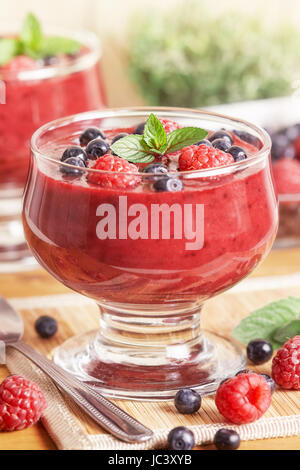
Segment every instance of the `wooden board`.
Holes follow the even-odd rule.
[[[45,354],[65,339],[79,332],[97,327],[98,319],[97,307],[84,305],[74,308],[70,305],[56,309],[52,307],[32,309],[22,309],[21,303],[19,306],[25,322],[25,340]],[[206,305],[203,320],[206,327],[214,329],[214,313],[218,311],[218,325],[225,333],[229,333],[241,316],[248,314],[250,310],[260,306],[267,302],[286,295],[299,295],[299,287],[295,286],[291,288],[264,291],[260,290],[254,293],[248,292],[231,294],[227,293],[211,301]],[[44,271],[38,270],[33,272],[4,275],[0,275],[0,293],[7,297],[20,297],[70,292],[51,278]],[[175,426],[181,423],[187,425],[186,418],[177,414],[171,402],[146,404],[138,402],[122,402],[117,403],[150,426],[155,426],[158,420],[167,426]],[[0,449],[54,449],[55,445],[47,435],[40,424],[28,430],[17,433],[4,433],[0,435]],[[269,276],[273,274],[284,274],[297,272],[300,265],[300,250],[280,252],[273,252],[261,267],[256,271],[257,276]],[[268,412],[268,416],[282,415],[300,411],[300,401],[298,392],[276,392],[276,397],[272,407]],[[43,313],[55,316],[59,321],[59,333],[51,340],[40,340],[34,331],[33,326],[35,318]],[[294,438],[257,441],[250,441],[242,445],[242,449],[287,449],[300,448],[300,437]],[[204,411],[200,417],[194,416],[189,418],[189,424],[199,424],[199,419],[203,422],[210,422],[215,412],[212,398],[204,398]],[[91,421],[83,419],[83,423],[89,433],[99,432]],[[1,380],[8,372],[4,367],[0,368],[0,376]],[[262,366],[261,371],[269,372],[269,364]]]

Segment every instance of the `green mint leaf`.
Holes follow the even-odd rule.
[[[149,147],[156,150],[160,153],[162,148],[167,148],[167,135],[165,131],[164,127],[160,120],[153,114],[151,114],[148,119],[145,125],[143,137],[144,137],[144,140]]]
[[[30,12],[26,17],[23,23],[20,35],[20,40],[22,44],[24,51],[26,54],[35,58],[40,48],[43,36],[41,27],[39,22],[37,18]]]
[[[42,57],[59,55],[60,54],[74,54],[80,51],[81,45],[78,41],[69,38],[50,36],[52,37],[46,37],[42,39],[40,47],[40,54]]]
[[[20,45],[18,40],[17,39],[9,38],[2,38],[4,39],[0,39],[0,66],[2,66],[9,62],[19,53]]]
[[[300,319],[298,320],[294,320],[288,323],[282,327],[276,330],[275,334],[273,336],[273,340],[278,343],[283,344],[288,340],[294,337],[295,336],[300,334]]]
[[[195,127],[183,127],[173,131],[167,135],[167,142],[168,146],[167,149],[167,153],[175,152],[185,147],[195,144],[206,137],[209,133],[203,129]]]
[[[288,298],[273,302],[257,310],[253,311],[250,315],[243,319],[237,327],[232,331],[232,336],[243,344],[248,344],[251,340],[259,338],[265,339],[271,343],[275,349],[281,347],[284,341],[278,341],[279,336],[275,335],[278,330],[292,321],[300,319],[300,298],[290,297]]]
[[[140,163],[149,163],[153,161],[155,157],[151,154],[151,150],[145,143],[142,135],[130,135],[117,140],[111,147],[111,148],[115,154],[116,154],[120,157],[125,159],[131,162]]]

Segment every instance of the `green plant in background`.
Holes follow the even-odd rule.
[[[129,53],[129,68],[132,79],[136,82],[147,102],[152,105],[189,106],[204,106],[237,101],[282,96],[290,93],[292,81],[299,71],[298,48],[300,36],[290,25],[276,25],[272,28],[266,28],[263,15],[249,18],[238,12],[227,11],[219,16],[209,10],[209,5],[200,0],[191,2],[186,0],[182,5],[165,12],[138,13],[132,20]]]

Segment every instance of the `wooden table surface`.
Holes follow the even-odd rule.
[[[32,270],[32,271],[17,273],[0,274],[0,295],[7,297],[19,297],[47,295],[71,292],[51,277],[43,269]],[[57,448],[40,423],[26,430],[14,433],[6,433],[0,434],[0,450],[53,450]],[[259,277],[264,276],[283,275],[300,272],[300,249],[283,250],[273,250],[268,257],[252,276]],[[272,439],[243,442],[240,448],[246,450],[261,450],[274,449],[283,450],[300,449],[300,437],[293,437],[281,439]],[[4,366],[0,367],[0,382],[8,375],[8,371]],[[200,447],[201,450],[212,449],[214,446]]]

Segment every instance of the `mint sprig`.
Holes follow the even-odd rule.
[[[250,315],[243,319],[237,327],[232,331],[232,336],[243,344],[248,344],[251,340],[260,338],[268,341],[273,345],[274,349],[278,349],[286,341],[290,338],[300,333],[300,298],[290,297],[288,298],[273,302],[257,310],[253,311]]]
[[[34,57],[32,58],[38,57],[41,43],[43,38],[42,29],[40,24],[38,20],[32,13],[28,13],[23,23],[19,39],[21,45],[24,53],[27,55]]]
[[[195,144],[207,136],[208,132],[203,129],[196,127],[184,127],[173,131],[167,134],[161,121],[152,113],[146,122],[143,135],[139,135],[133,134],[122,138],[116,141],[111,147],[114,153],[120,157],[135,163],[151,163],[155,158],[155,156],[177,151],[185,147]]]
[[[24,20],[19,37],[15,38],[4,38],[0,39],[0,67],[10,62],[14,57],[24,54],[36,60],[51,56],[62,54],[75,54],[80,50],[81,46],[79,42],[72,39],[56,36],[44,36],[41,25],[37,18],[32,13],[28,13]]]
[[[3,38],[1,39],[0,40],[0,66],[2,66],[11,61],[19,52],[19,43],[16,39],[10,38]]]

